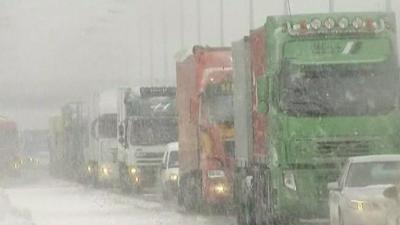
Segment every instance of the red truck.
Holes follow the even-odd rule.
[[[0,116],[0,155],[1,153],[0,162],[0,175],[6,173],[19,169],[21,165],[21,161],[18,156],[18,137],[17,126],[16,122],[10,119]]]
[[[176,67],[177,73],[177,101],[179,136],[179,182],[178,201],[188,209],[193,210],[201,209],[201,205],[216,206],[225,206],[232,202],[232,187],[234,163],[234,136],[233,113],[232,74],[232,60],[230,48],[217,48],[194,46],[192,54],[177,63]]]

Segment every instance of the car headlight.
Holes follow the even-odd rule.
[[[295,177],[292,171],[284,171],[283,174],[283,182],[285,186],[286,187],[294,191],[298,190],[297,189],[296,183],[295,181]]]
[[[169,176],[169,179],[172,181],[176,181],[178,179],[178,175],[174,174],[173,174]]]
[[[358,211],[362,211],[364,210],[366,205],[365,206],[366,202],[365,201],[355,200],[350,200],[349,204],[351,208]]]

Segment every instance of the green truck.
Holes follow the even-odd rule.
[[[343,162],[349,156],[385,153],[396,153],[400,151],[400,123],[398,102],[399,76],[394,15],[389,13],[371,12],[369,13],[340,13],[268,17],[264,26],[252,32],[241,40],[233,43],[235,136],[235,155],[236,163],[234,192],[238,213],[238,224],[299,224],[299,222],[314,222],[322,218],[328,218],[328,196],[327,183],[336,180]]]

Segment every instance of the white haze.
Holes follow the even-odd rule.
[[[55,113],[62,104],[79,99],[86,99],[95,91],[120,86],[174,84],[175,68],[174,55],[181,48],[179,26],[179,0],[20,0],[1,0],[0,6],[0,114],[17,119],[21,128],[47,128],[47,118]],[[225,46],[232,41],[240,38],[249,31],[248,0],[225,0],[224,28]],[[219,0],[201,0],[201,44],[215,46],[220,44],[219,19]],[[184,49],[198,43],[196,8],[196,0],[184,0]],[[254,20],[256,28],[263,23],[267,15],[283,14],[285,10],[283,0],[254,0]],[[336,11],[361,11],[384,10],[384,0],[364,0],[354,1],[336,0]],[[326,12],[328,8],[328,1],[298,0],[291,0],[290,8],[292,13]],[[399,9],[399,2],[393,1],[393,9]],[[167,28],[165,38],[162,29],[164,21]],[[152,70],[150,61],[151,55],[153,59]],[[164,47],[167,53],[164,57]],[[164,58],[168,60],[164,65]]]

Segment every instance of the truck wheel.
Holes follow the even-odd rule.
[[[181,187],[178,187],[177,200],[178,205],[181,206],[183,205],[183,196],[182,192]]]
[[[245,205],[240,205],[237,214],[237,221],[238,225],[255,225],[255,217],[252,209],[249,207]]]
[[[345,225],[343,217],[341,212],[339,209],[339,225]]]
[[[187,183],[192,182],[193,182],[192,178],[190,178],[184,180],[182,187],[182,197],[183,205],[187,211],[193,211],[197,210],[197,208],[195,200],[197,197],[197,192],[196,187],[189,184]]]
[[[163,188],[162,189],[162,196],[163,200],[168,201],[170,199],[170,195],[169,195],[168,191]]]
[[[92,184],[94,188],[99,188],[100,184],[99,186],[98,173],[98,169],[97,165],[93,165],[93,173],[90,174],[90,180],[91,186]]]
[[[119,170],[119,174],[120,186],[123,193],[128,194],[132,192],[132,184],[131,184],[129,179],[130,179],[126,166],[122,165],[120,165]]]

